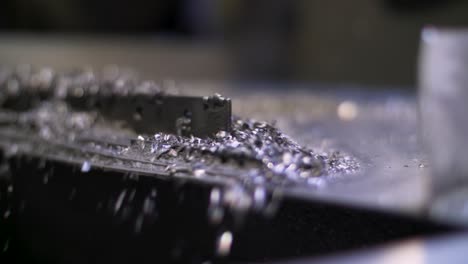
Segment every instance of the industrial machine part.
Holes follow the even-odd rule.
[[[1,197],[3,255],[17,261],[67,263],[105,262],[126,263],[229,261],[264,261],[328,253],[339,250],[356,248],[405,237],[440,233],[459,229],[457,225],[399,211],[365,206],[356,199],[373,195],[372,190],[392,191],[384,183],[393,173],[377,178],[370,177],[381,164],[374,159],[373,166],[368,166],[368,156],[351,155],[346,152],[314,150],[305,144],[299,144],[270,123],[230,116],[230,100],[217,95],[205,98],[181,97],[166,94],[147,82],[129,81],[129,77],[116,74],[97,76],[88,70],[58,75],[47,69],[36,70],[22,66],[16,69],[0,71],[2,106],[0,118],[0,144],[2,152]],[[356,186],[345,191],[323,187],[324,183],[341,182],[355,184],[369,179],[379,179],[373,189],[363,192]],[[348,102],[339,112],[346,122],[359,117],[354,103]],[[203,124],[215,111],[217,117],[211,125]],[[171,115],[152,115],[147,113],[163,113],[172,108]],[[330,132],[345,133],[329,124]],[[349,133],[348,138],[356,144],[362,144]],[[362,131],[382,133],[363,126]],[[407,166],[400,165],[397,170],[410,171]],[[396,161],[386,157],[385,166]],[[373,148],[380,147],[381,141],[374,141]],[[389,144],[381,147],[391,154]],[[288,103],[282,97],[280,107]],[[412,172],[422,172],[419,165]],[[354,115],[345,114],[352,108]],[[380,111],[368,111],[373,115]]]
[[[468,98],[467,74],[468,68],[468,34],[465,30],[426,28],[422,33],[419,79],[420,85],[419,97],[422,126],[422,130],[429,152],[432,166],[431,173],[431,179],[432,201],[429,207],[429,214],[438,219],[451,219],[464,225],[468,219],[468,215],[465,209],[468,202],[468,172],[466,150],[468,146],[466,136],[468,132],[466,112],[466,98]]]
[[[8,69],[1,71],[0,82],[5,87],[1,97],[3,107],[14,110],[25,110],[33,108],[43,101],[62,100],[73,108],[83,111],[97,111],[105,118],[123,121],[129,127],[138,133],[148,133],[163,132],[187,136],[192,135],[202,137],[212,136],[221,130],[230,131],[231,119],[231,101],[220,96],[206,97],[173,96],[164,93],[160,86],[150,81],[139,81],[127,73],[118,75],[114,72],[106,72],[99,80],[92,71],[74,71],[68,74],[56,75],[49,67],[33,72],[29,67],[25,66],[16,70]]]
[[[421,115],[423,124],[421,132],[425,134],[427,143],[431,155],[433,188],[435,193],[443,194],[468,183],[468,171],[466,150],[468,146],[466,135],[468,131],[466,112],[466,98],[468,98],[468,79],[466,74],[468,69],[468,32],[458,30],[426,28],[422,34],[419,74]]]

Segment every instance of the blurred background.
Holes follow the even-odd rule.
[[[453,0],[296,0],[292,1],[270,0],[170,0],[156,1],[134,0],[3,0],[0,10],[0,64],[31,63],[37,65],[45,65],[60,69],[75,66],[92,66],[98,68],[111,64],[130,67],[138,71],[145,77],[155,79],[198,80],[221,80],[341,83],[363,84],[373,87],[391,86],[414,87],[417,52],[420,31],[425,25],[468,26],[468,2]]]

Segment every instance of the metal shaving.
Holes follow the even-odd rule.
[[[310,184],[314,185],[317,177],[324,177],[332,175],[352,173],[359,168],[358,162],[352,157],[335,152],[318,154],[311,149],[299,145],[271,124],[254,120],[235,118],[232,123],[232,128],[231,132],[219,131],[214,138],[203,138],[179,136],[171,134],[159,133],[150,136],[146,135],[135,136],[127,147],[97,140],[106,137],[109,132],[100,128],[104,125],[96,113],[80,112],[74,112],[61,102],[47,102],[36,108],[19,115],[17,124],[24,130],[29,130],[44,140],[59,140],[65,143],[79,143],[81,139],[86,138],[86,145],[103,152],[111,152],[117,158],[134,158],[149,162],[162,162],[167,164],[166,170],[170,172],[174,170],[178,170],[198,178],[209,176],[215,176],[226,175],[244,185],[268,185],[274,187]]]
[[[171,134],[159,133],[152,135],[133,135],[126,133],[116,124],[112,124],[100,117],[98,111],[78,112],[68,107],[62,99],[67,96],[91,96],[98,93],[113,93],[118,94],[141,93],[151,95],[163,93],[159,86],[153,82],[139,82],[131,75],[115,69],[105,70],[100,78],[91,71],[78,71],[67,74],[56,74],[50,69],[33,70],[29,67],[23,66],[15,70],[0,70],[0,98],[5,102],[9,97],[17,95],[24,89],[31,91],[53,91],[53,98],[40,103],[34,108],[4,116],[5,122],[14,120],[14,125],[46,141],[60,141],[65,144],[81,144],[94,150],[95,155],[112,154],[116,163],[121,159],[133,159],[139,162],[127,163],[128,169],[139,168],[153,169],[159,164],[165,165],[164,171],[173,175],[181,173],[195,178],[224,178],[229,180],[231,186],[243,186],[249,193],[250,197],[261,197],[261,191],[257,187],[315,186],[318,178],[333,175],[354,173],[359,167],[358,162],[353,158],[338,152],[318,153],[304,146],[299,145],[273,125],[249,119],[233,118],[231,131],[219,131],[214,138],[199,138],[192,136],[180,136],[186,133]],[[97,139],[112,138],[117,140],[132,137],[131,144],[124,146]],[[190,116],[184,116],[179,119],[181,129],[190,124]],[[90,168],[91,164],[86,160],[82,167],[87,172]],[[96,157],[92,162],[99,165],[100,159]],[[241,204],[243,199],[232,199]]]
[[[229,256],[235,234],[227,228],[239,227],[250,209],[272,217],[279,206],[282,190],[292,187],[315,188],[325,179],[332,176],[352,173],[360,168],[357,160],[340,152],[318,153],[308,147],[300,145],[270,123],[234,117],[229,131],[218,131],[213,137],[201,138],[191,135],[192,115],[188,112],[176,119],[176,130],[175,134],[160,133],[140,135],[117,119],[108,119],[94,100],[99,94],[119,98],[135,94],[158,101],[167,93],[162,85],[149,81],[138,81],[133,74],[114,67],[109,68],[98,74],[90,70],[73,71],[65,74],[58,74],[47,68],[36,70],[29,66],[22,65],[14,69],[0,69],[0,146],[5,156],[22,155],[34,155],[44,160],[49,159],[77,164],[79,173],[89,174],[96,168],[123,171],[128,180],[137,181],[143,176],[166,177],[171,180],[186,179],[210,183],[210,193],[206,216],[209,222],[222,230],[216,240],[215,254],[219,257]],[[157,189],[153,189],[140,207],[142,211],[133,217],[135,234],[143,232],[145,221],[147,225],[157,216],[155,202]],[[5,181],[0,178],[0,218],[10,219],[11,179]],[[113,215],[125,218],[125,199],[132,201],[136,191],[130,193],[124,188],[116,198],[109,197]],[[229,100],[218,94],[202,98],[207,107],[215,107]],[[69,102],[70,97],[88,100],[90,108],[77,110]],[[132,118],[141,122],[146,122],[140,111],[135,111]],[[9,239],[0,242],[0,248],[9,249]],[[77,190],[73,189],[66,199],[73,200]],[[50,184],[47,172],[43,177],[42,184]],[[102,201],[95,206],[100,210]],[[0,171],[0,176],[10,174]],[[9,168],[5,163],[0,168]]]
[[[238,175],[244,183],[263,184],[267,183],[277,186],[288,186],[296,184],[314,183],[313,178],[332,174],[353,172],[359,167],[356,160],[348,156],[342,155],[338,152],[317,154],[312,150],[299,145],[272,125],[264,122],[234,118],[231,132],[219,131],[214,138],[203,139],[195,137],[184,137],[168,134],[158,133],[153,136],[143,137],[134,142],[133,152],[141,151],[146,155],[158,160],[167,160],[191,163],[194,176],[200,175],[202,170],[211,167],[222,165],[228,168],[246,170],[248,175]]]

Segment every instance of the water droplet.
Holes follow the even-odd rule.
[[[261,187],[256,187],[254,191],[254,203],[257,208],[261,208],[265,205],[266,201],[266,192],[265,188]]]
[[[132,191],[131,191],[129,196],[128,199],[129,202],[133,202],[134,199],[136,194],[136,189],[134,189],[136,188],[132,189]]]
[[[86,173],[90,171],[91,169],[91,163],[88,161],[84,161],[82,164],[81,168],[81,172]]]
[[[19,205],[18,208],[18,212],[23,212],[26,206],[26,201],[22,200]]]
[[[224,218],[224,211],[223,207],[219,206],[212,206],[208,208],[208,217],[211,223],[216,225],[221,223],[223,218]]]
[[[153,199],[149,197],[147,197],[144,202],[143,207],[143,212],[146,214],[150,214],[154,211],[155,207],[155,203]]]
[[[40,159],[38,164],[38,168],[40,169],[44,169],[46,166],[46,160],[44,159]]]
[[[70,193],[68,198],[69,200],[73,200],[76,194],[76,190],[77,189],[73,188]]]
[[[5,243],[3,248],[3,252],[7,252],[9,248],[10,239],[7,239]]]
[[[124,199],[126,195],[127,190],[126,189],[122,191],[118,197],[115,204],[114,209],[114,213],[117,213],[120,209],[122,205]]]
[[[135,221],[134,230],[135,233],[140,233],[141,231],[144,219],[144,216],[141,214],[140,214]]]
[[[234,210],[238,211],[239,212],[244,212],[248,210],[251,206],[252,204],[252,198],[243,188],[239,186],[234,186],[229,188],[228,188],[224,195],[223,200],[224,203]]]
[[[49,180],[49,178],[48,174],[45,174],[43,178],[43,184],[47,184]]]
[[[229,255],[230,254],[233,241],[233,235],[230,231],[226,231],[222,233],[218,239],[217,243],[216,254],[221,257],[225,257]]]
[[[219,205],[221,201],[221,192],[219,188],[214,188],[211,190],[210,197],[210,205]]]
[[[5,220],[6,219],[9,218],[9,217],[11,213],[11,211],[10,210],[6,210],[3,216]]]

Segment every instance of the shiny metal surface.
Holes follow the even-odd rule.
[[[421,46],[419,64],[419,102],[421,114],[421,132],[428,147],[429,158],[432,165],[431,174],[431,188],[432,203],[430,215],[440,219],[453,219],[459,223],[466,224],[467,217],[466,206],[468,199],[466,188],[468,184],[468,157],[466,153],[468,146],[468,141],[466,136],[468,132],[468,118],[466,114],[466,103],[468,96],[468,31],[461,29],[435,28],[428,27],[421,32]]]

